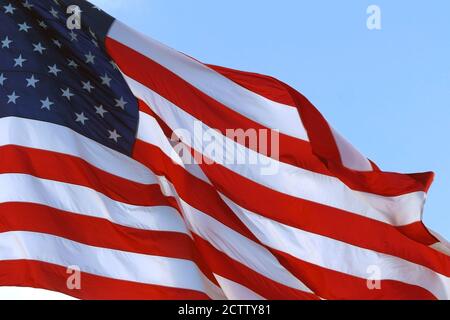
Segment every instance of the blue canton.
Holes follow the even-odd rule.
[[[67,127],[104,145],[127,155],[131,155],[136,135],[139,114],[137,103],[116,65],[107,54],[103,46],[105,35],[113,19],[87,1],[37,0],[11,1],[0,0],[0,117],[19,117],[49,122]],[[69,30],[66,25],[66,20],[70,15],[65,12],[69,4],[78,4],[82,9],[81,20],[82,30]]]

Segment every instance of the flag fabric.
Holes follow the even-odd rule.
[[[44,288],[87,299],[450,299],[450,247],[444,239],[426,228],[422,221],[423,206],[433,177],[433,173],[401,174],[382,171],[338,134],[307,99],[289,86],[271,77],[204,64],[131,29],[86,1],[76,0],[0,0],[0,285]],[[74,4],[82,9],[81,29],[67,29],[67,7]],[[253,145],[250,141],[252,132],[269,133],[264,144]],[[79,286],[71,286],[69,278],[79,272]]]

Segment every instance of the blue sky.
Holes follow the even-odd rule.
[[[293,86],[307,96],[321,111],[335,128],[384,170],[406,172],[434,171],[437,175],[426,205],[424,219],[428,226],[450,239],[450,213],[447,208],[450,195],[450,87],[450,0],[425,1],[421,0],[349,0],[343,1],[321,0],[310,1],[302,0],[228,0],[224,1],[190,0],[91,0],[113,15],[138,30],[204,62],[272,75]],[[368,30],[366,9],[373,3],[381,9],[382,30]]]

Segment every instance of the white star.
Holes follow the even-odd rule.
[[[85,121],[89,120],[84,114],[83,112],[79,114],[75,113],[76,117],[76,122],[79,122],[83,124],[81,125],[85,125]]]
[[[89,93],[93,90],[91,89],[94,89],[94,86],[91,85],[90,81],[84,82],[82,80],[83,88],[83,89],[88,91]]]
[[[8,99],[8,100],[7,104],[11,103],[16,104],[16,100],[21,96],[17,96],[14,90],[13,93],[11,95],[7,95]]]
[[[121,97],[120,100],[116,99],[115,98],[116,104],[115,106],[120,108],[124,110],[125,109],[125,105],[129,102],[124,101],[123,97]]]
[[[108,130],[109,134],[110,134],[109,139],[113,140],[117,143],[119,138],[121,138],[121,134],[120,136],[115,129],[112,131]]]
[[[54,103],[50,101],[48,97],[47,96],[46,100],[40,100],[40,101],[42,104],[41,109],[45,109],[49,110],[51,109],[51,105],[55,104]]]
[[[122,96],[120,99],[121,100],[115,99],[116,103],[116,107],[118,107],[124,110],[125,109],[125,105],[129,102],[124,101]]]
[[[26,9],[31,9],[33,6],[33,4],[31,4],[27,1],[29,0],[26,0],[26,1],[22,3],[23,7],[28,8]]]
[[[8,48],[9,50],[10,46],[10,45],[13,41],[8,38],[8,37],[7,35],[3,41],[2,39],[2,48]]]
[[[54,18],[58,18],[58,11],[57,11],[52,7],[51,6],[50,15],[51,13]]]
[[[69,88],[68,88],[65,90],[61,89],[62,93],[63,92],[62,96],[67,98],[70,102],[72,96],[73,96],[75,95],[71,93]]]
[[[48,66],[49,70],[49,73],[54,74],[56,77],[60,71],[61,72],[60,68],[59,70],[56,64],[52,65],[54,66]]]
[[[22,55],[19,55],[19,57],[13,60],[15,61],[14,67],[21,66],[19,67],[23,67],[23,63],[28,60],[23,58],[22,59]]]
[[[4,6],[5,10],[5,14],[9,13],[14,14],[14,10],[16,10],[16,8],[11,5],[11,2],[8,6]]]
[[[78,35],[72,30],[69,34],[71,38],[71,41],[78,41]]]
[[[42,46],[40,42],[37,44],[32,44],[34,48],[35,49],[32,51],[36,52],[40,52],[38,53],[43,54],[43,51],[47,49],[46,48]]]
[[[63,47],[62,46],[61,42],[59,40],[55,39],[53,39],[52,42],[59,48]]]
[[[0,85],[3,86],[4,85],[4,81],[7,80],[6,76],[5,78],[3,73],[0,74],[0,75]]]
[[[68,65],[69,67],[78,68],[78,64],[74,61],[70,59],[68,59],[68,63],[69,61]]]
[[[40,20],[38,22],[39,26],[43,28],[43,29],[47,29],[47,25],[44,21]]]
[[[110,87],[110,82],[113,80],[105,73],[106,74],[102,77],[100,77],[102,81],[102,85],[103,84],[107,86]]]
[[[31,77],[26,79],[27,83],[27,87],[33,86],[31,87],[36,88],[36,83],[40,81],[41,80],[39,80],[33,77],[35,76],[33,74]]]
[[[98,106],[95,106],[96,112],[98,114],[103,118],[104,118],[104,114],[108,112],[104,109],[103,105],[99,105],[101,106],[96,107]]]
[[[19,31],[23,31],[27,32],[29,31],[27,30],[32,28],[25,22],[21,23],[23,24],[18,24],[19,28]]]
[[[88,54],[85,54],[86,59],[86,63],[90,63],[94,64],[95,62],[94,63],[95,56],[91,54],[93,53],[89,52]]]

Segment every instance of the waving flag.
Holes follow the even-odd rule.
[[[267,76],[207,65],[163,45],[131,29],[85,1],[75,0],[0,0],[0,285],[44,288],[88,299],[450,299],[450,245],[422,224],[422,211],[433,173],[401,174],[382,171],[337,133],[306,98],[282,82]],[[76,4],[82,9],[81,29],[67,29],[67,6]],[[68,277],[76,270],[81,272],[79,286],[68,286]],[[265,133],[256,145],[250,141],[253,133]]]

